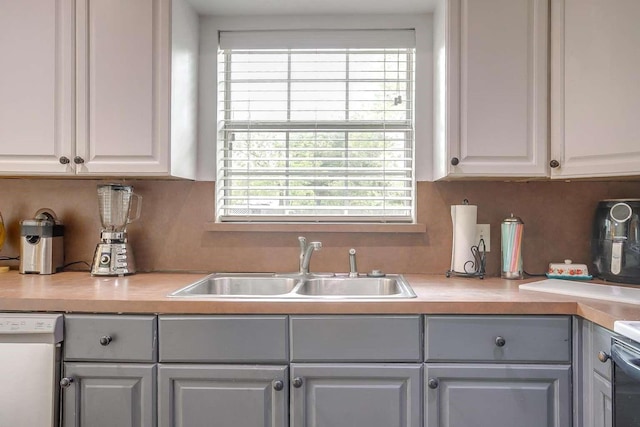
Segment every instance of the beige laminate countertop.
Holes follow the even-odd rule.
[[[92,277],[86,272],[68,272],[51,275],[21,275],[16,271],[0,274],[0,311],[36,311],[110,313],[259,314],[507,314],[555,314],[578,315],[610,329],[616,320],[640,320],[640,305],[635,305],[522,290],[517,287],[523,282],[539,280],[513,281],[496,278],[447,278],[443,275],[427,275],[405,274],[418,298],[394,301],[368,300],[333,301],[324,300],[244,299],[170,298],[168,294],[205,276],[204,274],[175,273],[142,273],[125,277]]]

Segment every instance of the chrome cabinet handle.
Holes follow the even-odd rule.
[[[59,160],[60,164],[65,165],[70,163],[69,157],[63,156],[59,158]]]
[[[103,336],[99,339],[100,345],[104,346],[108,346],[112,341],[114,339],[110,336],[106,335],[104,336]]]
[[[559,161],[555,160],[551,160],[549,164],[550,167],[553,168],[558,168],[560,165]]]
[[[604,351],[600,351],[597,356],[598,360],[603,363],[606,363],[609,359],[610,361],[611,356],[605,352]]]
[[[284,389],[284,382],[281,380],[277,380],[273,382],[273,387],[276,391],[280,391]]]
[[[82,164],[84,163],[84,159],[81,157],[78,156],[74,157],[74,163],[77,165]]]
[[[501,336],[497,336],[495,339],[495,345],[498,347],[504,347],[506,343],[506,339]]]
[[[457,157],[453,157],[451,160],[451,165],[456,166],[459,164],[459,159]]]
[[[67,388],[74,382],[74,378],[72,377],[65,377],[60,380],[60,386],[63,388]]]
[[[292,384],[294,388],[298,388],[302,387],[303,383],[303,379],[299,377],[297,377],[293,379]]]
[[[436,389],[438,388],[439,384],[438,380],[435,378],[429,378],[427,384],[430,389]]]

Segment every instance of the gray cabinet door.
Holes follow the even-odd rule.
[[[64,373],[66,378],[71,378],[73,382],[63,391],[63,427],[156,427],[156,421],[155,390],[156,368],[155,364],[128,364],[64,363]]]
[[[597,372],[593,372],[593,379],[592,388],[593,392],[592,397],[593,401],[591,407],[592,409],[593,419],[592,423],[593,427],[611,427],[613,424],[612,399],[612,388],[610,380],[602,377]]]
[[[416,364],[291,364],[291,427],[421,427],[421,379],[422,365]]]
[[[571,426],[572,404],[570,390],[570,365],[518,365],[456,364],[425,364],[425,415],[427,427],[564,427]]]
[[[288,418],[288,368],[284,366],[246,365],[190,365],[160,364],[158,377],[159,397],[159,427],[286,427]]]
[[[582,406],[581,410],[584,427],[598,427],[613,426],[611,378],[611,363],[608,359],[603,362],[597,357],[601,351],[609,355],[611,346],[611,339],[614,333],[591,322],[584,320],[582,327],[582,338],[583,342],[582,351],[582,367],[583,371],[582,382]]]

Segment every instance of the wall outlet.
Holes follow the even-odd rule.
[[[477,245],[482,238],[484,240],[485,250],[486,252],[490,252],[490,224],[476,224],[476,237],[475,241]]]

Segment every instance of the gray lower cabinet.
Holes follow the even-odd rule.
[[[248,427],[286,427],[288,422],[288,366],[233,365],[195,365],[160,364],[158,372],[159,398],[158,404],[159,416],[159,427],[196,427],[200,426],[227,427],[239,426]]]
[[[456,316],[434,315],[425,317],[425,427],[568,427],[572,425],[571,363],[572,349],[572,319],[568,316]]]
[[[421,406],[421,386],[422,364],[303,364],[293,363],[291,367],[291,427],[422,427]]]
[[[157,366],[157,320],[155,315],[65,315],[64,368],[62,381],[63,427],[155,427],[157,423],[156,392]]]
[[[421,320],[420,315],[402,316],[236,316],[183,316],[161,315],[159,319],[159,336],[158,403],[160,427],[344,427],[422,427],[422,377]]]
[[[159,343],[158,404],[160,427],[287,427],[289,422],[288,329],[288,317],[283,315],[231,315],[227,316],[197,315],[188,316],[172,315],[160,315],[159,320]]]
[[[616,334],[587,320],[582,320],[582,367],[583,371],[582,386],[582,411],[584,427],[609,427],[613,425],[612,399],[611,370],[611,363],[608,358],[611,346],[611,338]]]
[[[156,364],[77,363],[64,363],[65,379],[70,382],[63,390],[63,427],[156,427]]]
[[[177,316],[67,315],[63,387],[63,427],[238,427],[568,427],[572,425],[571,362],[573,342],[584,344],[582,390],[588,390],[584,418],[593,420],[584,427],[611,426],[610,366],[593,358],[595,348],[608,349],[609,332],[586,322],[586,343],[572,335],[570,316],[525,316],[311,315],[209,315]]]
[[[571,425],[570,365],[551,366],[545,365],[441,364],[425,364],[425,418],[427,427],[565,427]]]

